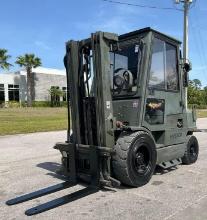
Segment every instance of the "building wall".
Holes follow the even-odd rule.
[[[15,85],[19,85],[20,90],[19,91],[19,97],[20,101],[25,101],[26,99],[26,94],[27,96],[26,89],[26,77],[25,75],[21,75],[18,73],[10,73],[8,74],[0,74],[0,84],[4,84],[4,87],[5,101],[9,101],[8,92],[8,85],[10,84]]]
[[[50,95],[48,90],[53,86],[57,86],[61,89],[67,86],[66,76],[64,71],[53,69],[48,69],[40,67],[42,68],[33,69],[35,100],[36,101],[50,101]],[[26,73],[25,70],[14,73],[8,73],[0,74],[0,84],[4,84],[5,97],[5,101],[9,101],[8,92],[8,85],[10,84],[15,85],[19,85],[19,100],[23,102],[27,100],[27,86]]]
[[[48,90],[52,87],[50,86],[56,86],[60,88],[61,91],[62,89],[62,87],[66,87],[67,83],[66,78],[66,76],[62,75],[53,75],[41,73],[34,73],[34,79],[35,97],[35,101],[49,101],[50,99],[50,95]]]

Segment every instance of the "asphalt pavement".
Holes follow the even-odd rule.
[[[181,165],[174,169],[164,171],[157,169],[150,182],[145,186],[138,188],[132,188],[122,187],[118,189],[100,191],[54,209],[29,217],[24,214],[25,210],[52,200],[56,199],[83,188],[83,186],[78,185],[72,188],[67,189],[13,206],[9,206],[5,205],[5,201],[14,197],[49,186],[63,182],[62,177],[55,174],[55,170],[60,166],[60,153],[52,148],[56,142],[66,141],[66,131],[58,131],[56,132],[50,132],[27,134],[4,136],[0,137],[0,220],[49,219],[61,220],[70,219],[124,219],[175,220],[207,220],[207,133],[196,133],[200,146],[200,153],[198,161],[194,164],[189,166]],[[198,128],[207,128],[207,118],[198,120]]]

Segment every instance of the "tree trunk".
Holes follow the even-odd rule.
[[[31,99],[32,104],[35,99],[35,92],[34,85],[35,87],[34,80],[34,75],[32,71],[31,72],[30,79],[32,80],[30,81],[31,83],[30,91]]]
[[[31,75],[32,73],[31,72],[31,68],[28,67],[27,70],[27,105],[28,107],[32,107],[32,92],[31,94],[32,86],[32,79]]]

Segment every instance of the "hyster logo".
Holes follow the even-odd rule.
[[[174,139],[178,138],[182,136],[182,133],[175,133],[171,135],[170,134],[170,139]]]

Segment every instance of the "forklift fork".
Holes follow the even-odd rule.
[[[93,186],[94,185],[89,185],[89,186],[77,191],[59,198],[42,204],[32,208],[25,211],[25,214],[29,216],[33,215],[52,209],[71,202],[79,199],[91,194],[95,193],[99,191],[99,187]],[[7,201],[6,204],[10,206],[25,202],[33,199],[41,197],[46,195],[72,187],[76,185],[76,183],[65,181],[67,182],[65,182],[48,187],[31,193],[23,195]]]
[[[60,206],[71,202],[79,199],[88,195],[95,193],[99,191],[100,187],[107,186],[116,186],[121,185],[119,181],[111,177],[107,172],[108,168],[107,162],[110,157],[112,152],[110,148],[86,145],[80,144],[76,146],[75,144],[71,143],[57,143],[54,148],[60,150],[63,156],[66,155],[65,174],[69,180],[49,187],[38,190],[34,192],[17,197],[6,202],[7,205],[14,205],[28,201],[37,198],[59,191],[72,187],[78,184],[80,180],[84,180],[89,183],[86,188],[81,189],[70,194],[64,196],[42,204],[27,210],[26,210],[25,214],[29,216],[37,214]],[[79,158],[82,155],[86,155],[82,158],[86,158],[90,163],[88,174],[84,173],[77,169],[76,164],[76,151],[78,151]],[[100,168],[100,157],[102,162],[102,166]],[[89,177],[89,181],[86,181],[87,177]]]
[[[73,186],[76,184],[69,182],[64,182],[59,184],[58,184],[45,188],[38,190],[34,192],[23,195],[7,201],[6,204],[9,205],[14,205],[28,201],[34,199],[50,194]]]
[[[33,215],[49,210],[60,206],[71,202],[82,198],[91,194],[95,193],[99,191],[99,188],[93,186],[89,186],[87,187],[82,189],[65,196],[58,198],[48,202],[42,204],[32,208],[25,211],[25,214],[29,216]]]

